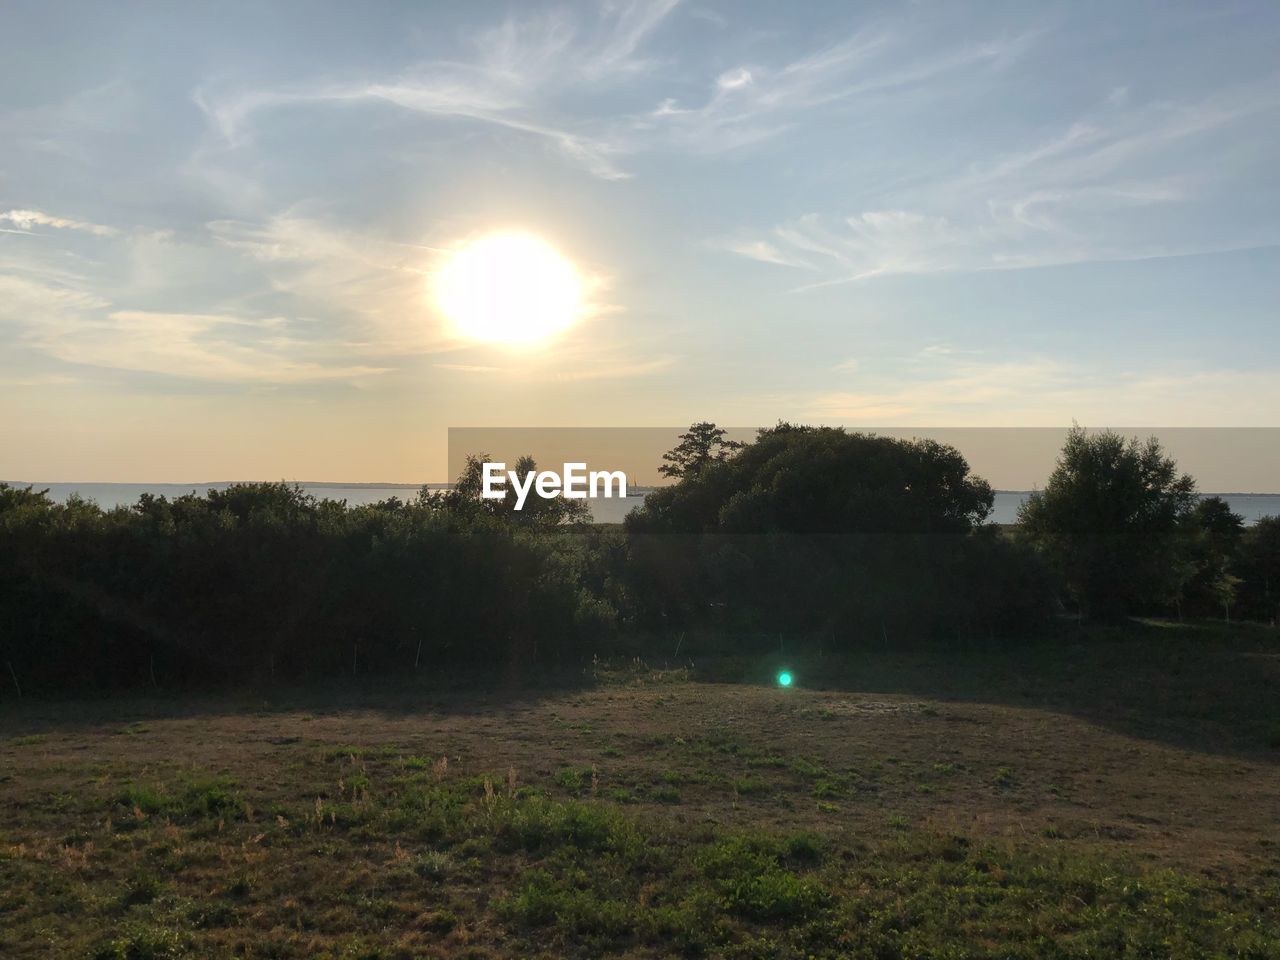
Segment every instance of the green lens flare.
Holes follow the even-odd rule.
[[[787,687],[791,685],[793,680],[791,673],[786,671],[778,673],[777,680],[778,684],[783,687]]]

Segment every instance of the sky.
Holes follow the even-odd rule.
[[[924,426],[1280,426],[1280,5],[1256,3],[765,3],[662,0],[596,3],[68,3],[7,0],[0,20],[0,479],[142,482],[271,479],[413,482],[445,480],[448,427],[813,423]],[[480,344],[457,335],[430,296],[431,279],[461,246],[501,229],[533,233],[562,253],[583,280],[584,310],[572,328],[533,347]]]

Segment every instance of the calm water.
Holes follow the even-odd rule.
[[[1246,524],[1252,524],[1264,516],[1280,516],[1280,494],[1220,494],[1229,504],[1232,510],[1243,517]],[[1017,522],[1017,509],[1029,496],[1028,492],[997,492],[994,497],[994,509],[989,521],[1004,524]],[[621,522],[626,513],[643,502],[643,496],[627,498],[625,502],[620,500],[600,500],[593,502],[593,517],[599,522]]]
[[[188,484],[40,483],[32,484],[38,489],[48,489],[52,498],[61,502],[74,493],[107,509],[135,504],[143,492],[171,498],[191,493],[203,494],[210,489],[226,489],[228,483]],[[369,486],[325,484],[301,484],[302,489],[315,497],[346,501],[349,506],[364,505],[395,497],[405,500],[415,497],[419,487],[414,485]],[[1221,494],[1233,511],[1241,515],[1248,525],[1264,516],[1280,516],[1280,494]],[[628,512],[641,504],[644,498],[642,494],[624,499],[598,499],[592,502],[593,516],[597,522],[620,523]],[[1028,492],[996,492],[992,521],[998,523],[1016,523],[1017,508],[1028,496]],[[435,489],[444,485],[432,484]]]
[[[104,509],[134,505],[144,492],[171,499],[193,493],[204,496],[209,490],[225,490],[231,483],[179,484],[57,483],[32,483],[36,490],[48,489],[50,497],[59,502],[64,502],[72,493],[94,502]],[[397,485],[375,486],[326,484],[309,485],[300,483],[301,489],[315,497],[346,501],[349,506],[361,506],[396,497],[402,500],[414,499],[420,487],[416,485]],[[12,484],[25,486],[26,482],[8,481]]]
[[[1246,525],[1255,524],[1262,516],[1280,516],[1280,494],[1218,494],[1206,493],[1201,496],[1220,496],[1227,501],[1232,511],[1242,516]],[[994,510],[990,520],[997,523],[1013,523],[1017,521],[1017,508],[1029,497],[1029,492],[996,492],[994,500]]]

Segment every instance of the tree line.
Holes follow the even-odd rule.
[[[247,484],[169,499],[144,494],[135,505],[105,511],[75,497],[60,505],[38,490],[0,485],[0,655],[13,692],[259,681],[474,668],[520,676],[537,666],[574,664],[624,649],[642,651],[688,633],[734,645],[781,634],[815,637],[833,652],[869,643],[1027,636],[1064,617],[1111,618],[1139,614],[1274,620],[1280,603],[1280,520],[1271,517],[1247,529],[1220,499],[1201,499],[1158,444],[1072,430],[1048,485],[1028,501],[1013,532],[988,523],[994,494],[958,451],[948,445],[780,423],[747,444],[731,443],[713,423],[694,424],[661,464],[673,483],[651,494],[620,528],[592,525],[580,501],[530,499],[524,508],[478,497],[481,454],[470,459],[453,489],[353,508],[282,483]],[[527,457],[516,466],[522,477],[537,466]]]

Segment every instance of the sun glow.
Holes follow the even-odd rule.
[[[509,232],[486,235],[461,248],[434,276],[434,289],[437,305],[461,336],[477,341],[514,345],[529,345],[544,341],[572,325],[581,312],[581,283],[573,266],[546,242],[531,234]]]

